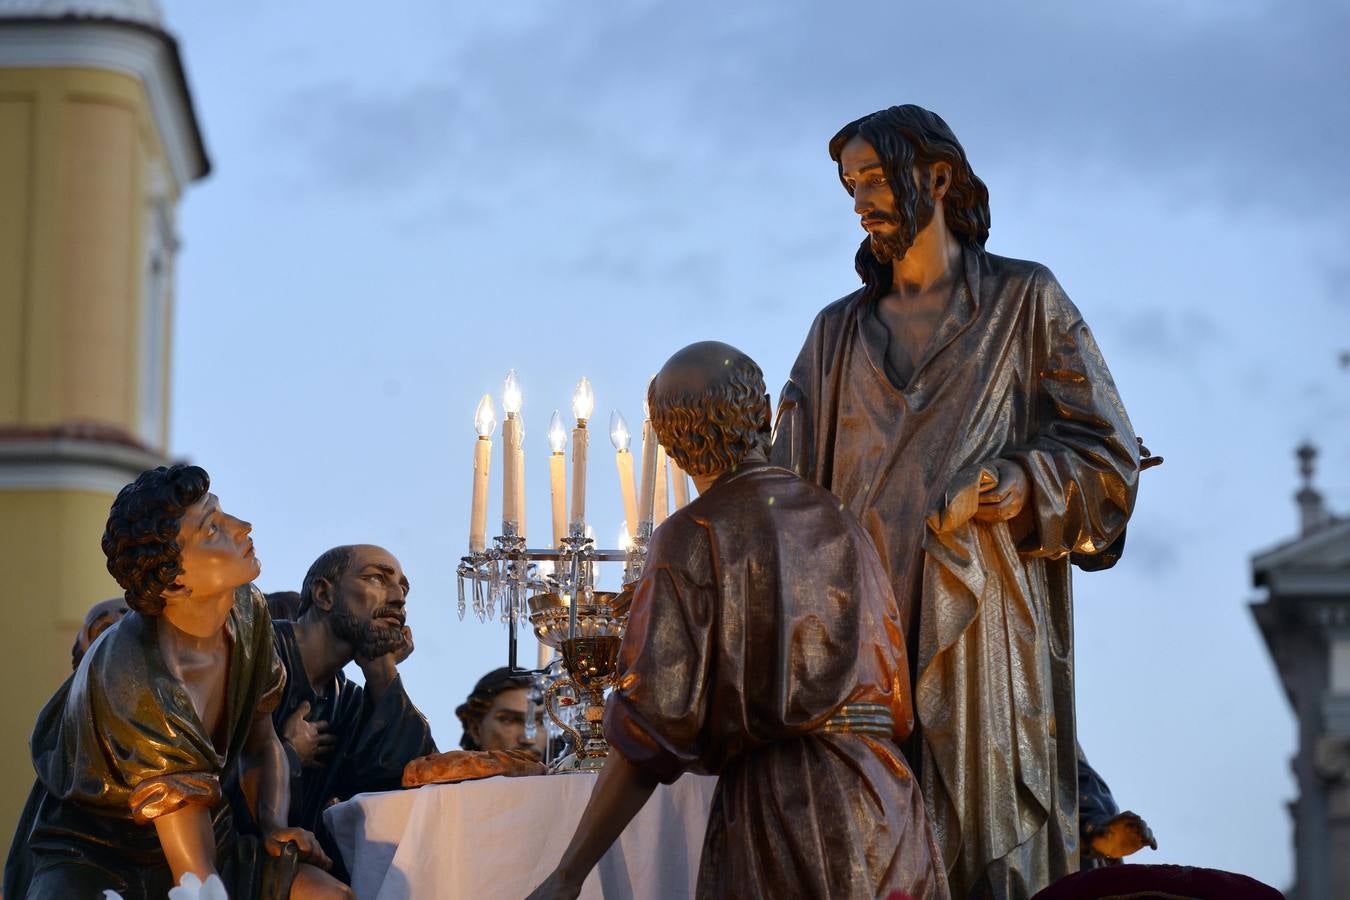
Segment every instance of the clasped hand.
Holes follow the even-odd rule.
[[[328,871],[333,864],[322,849],[314,834],[302,828],[288,827],[271,832],[267,837],[265,844],[267,852],[272,856],[281,857],[287,843],[293,843],[297,846],[300,861]]]
[[[1012,520],[1025,508],[1029,490],[1028,479],[1020,465],[1009,460],[993,459],[982,464],[965,468],[953,478],[938,505],[930,514],[928,520],[929,526],[937,533],[951,532],[971,519],[987,523]]]

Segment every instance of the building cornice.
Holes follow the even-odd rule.
[[[37,430],[18,432],[12,430],[0,431],[0,491],[77,490],[114,495],[144,471],[167,462],[162,456],[132,441],[122,440],[112,435],[98,436],[78,434],[69,429],[53,429],[45,432]]]
[[[137,78],[144,86],[174,176],[180,188],[210,173],[210,164],[176,40],[168,32],[152,25],[124,20],[71,16],[57,18],[39,17],[0,17],[0,68],[83,67],[119,71]]]

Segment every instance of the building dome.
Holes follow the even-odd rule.
[[[0,0],[0,18],[64,18],[107,19],[137,23],[159,28],[163,28],[163,15],[156,0]]]

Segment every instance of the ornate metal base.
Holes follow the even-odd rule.
[[[574,751],[559,759],[551,766],[549,774],[574,774],[599,773],[606,761],[606,754],[580,757]]]

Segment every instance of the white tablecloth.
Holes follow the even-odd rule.
[[[520,900],[552,871],[568,844],[588,800],[596,775],[573,774],[519,778],[497,778],[395,792],[359,795],[326,811],[325,819],[352,876],[352,887],[360,900],[459,900]],[[585,900],[650,900],[692,897],[715,778],[686,775],[670,786],[661,786],[586,880],[581,896]]]

